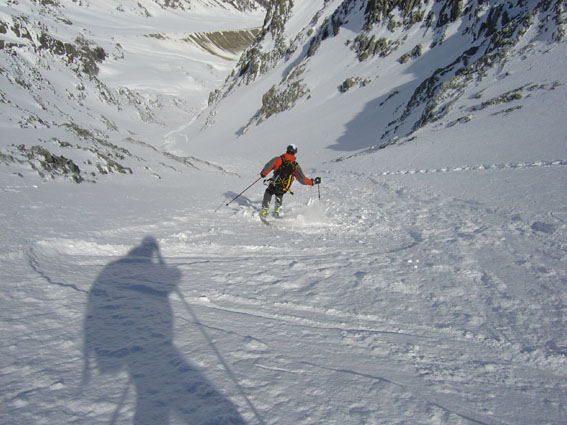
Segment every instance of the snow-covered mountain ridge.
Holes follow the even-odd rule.
[[[514,59],[544,54],[565,41],[566,5],[560,1],[483,2],[471,1],[405,2],[354,1],[350,0],[303,3],[279,2],[279,13],[285,24],[267,25],[262,37],[243,54],[237,66],[222,88],[216,91],[211,111],[186,130],[190,139],[198,139],[202,129],[222,120],[223,99],[238,90],[250,104],[231,128],[239,136],[274,116],[291,110],[300,102],[303,106],[301,115],[324,108],[340,110],[357,102],[372,108],[365,113],[374,115],[375,139],[366,141],[367,146],[386,146],[413,137],[415,132],[429,124],[436,125],[450,117],[451,122],[464,124],[470,121],[475,111],[507,105],[506,114],[522,108],[522,99],[531,95],[543,95],[564,83],[559,81],[538,81],[526,71],[523,77],[507,67]],[[517,86],[486,99],[485,87],[505,79],[514,72]],[[320,121],[320,129],[350,126],[347,112],[344,118],[333,116],[331,123]],[[348,150],[364,147],[360,142],[346,141],[340,144]],[[231,135],[216,133],[213,128],[210,139],[225,140]],[[226,122],[234,121],[234,115],[229,107],[225,117]],[[465,94],[478,100],[477,104],[469,106]],[[256,87],[245,87],[260,79]],[[314,140],[307,133],[304,140]],[[289,122],[298,123],[295,115]],[[341,120],[340,126],[335,125],[337,118]]]
[[[497,105],[510,105],[500,113],[510,114],[522,108],[523,97],[542,94],[563,84],[559,81],[538,81],[505,68],[513,58],[540,54],[565,40],[565,5],[562,1],[478,2],[425,2],[331,1],[295,2],[281,0],[267,3],[265,17],[255,2],[147,2],[68,3],[7,4],[1,26],[4,67],[1,105],[6,126],[1,161],[22,176],[31,168],[43,176],[67,175],[79,182],[110,172],[129,174],[139,169],[161,177],[163,154],[151,159],[156,150],[188,158],[181,163],[165,158],[168,167],[181,170],[199,154],[199,147],[217,143],[222,152],[227,142],[278,115],[286,122],[286,113],[300,103],[315,116],[321,108],[335,111],[329,123],[320,123],[331,135],[351,126],[348,112],[338,117],[336,113],[354,105],[373,117],[374,136],[365,131],[365,142],[341,139],[339,145],[348,150],[383,147],[413,138],[420,128],[449,119],[452,125],[468,123],[479,109],[494,110]],[[514,74],[516,85],[488,99],[482,84]],[[115,36],[88,22],[102,21],[114,26],[126,16]],[[140,65],[153,69],[144,75],[156,75],[151,84],[139,73]],[[279,132],[268,125],[254,140]],[[236,64],[232,62],[243,48],[253,42]],[[294,128],[306,127],[293,115]],[[209,30],[216,25],[224,26],[217,35]],[[185,16],[195,30],[186,32]],[[169,16],[167,31],[158,26]],[[472,106],[464,93],[479,100]],[[209,17],[221,10],[216,24]],[[234,68],[221,88],[219,81]],[[315,119],[302,111],[307,124]],[[306,129],[305,140],[314,140]],[[262,29],[248,30],[263,23]],[[245,140],[238,142],[255,149]],[[57,79],[66,74],[64,83]],[[238,114],[231,105],[238,104]]]
[[[184,169],[188,166],[200,167],[195,160],[172,161],[173,156],[156,155],[156,140],[171,126],[190,119],[206,105],[208,94],[231,67],[243,49],[253,41],[264,12],[255,1],[190,1],[163,2],[148,0],[140,2],[120,1],[89,2],[85,1],[10,2],[0,7],[1,102],[3,134],[0,150],[3,164],[22,176],[31,172],[50,179],[61,174],[78,182],[96,180],[97,176],[114,172],[130,174],[137,169],[159,176],[163,166]]]

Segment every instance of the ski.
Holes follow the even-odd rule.
[[[272,215],[270,220],[268,220],[267,216],[260,216],[261,221],[265,224],[267,225],[271,225],[275,224],[271,221],[275,221],[276,222],[280,220],[284,221],[284,217],[280,216],[276,216]]]

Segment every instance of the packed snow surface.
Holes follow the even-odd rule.
[[[462,423],[513,424],[562,423],[565,418],[566,373],[565,314],[565,202],[560,193],[566,183],[564,163],[544,163],[527,167],[487,167],[465,170],[415,170],[389,175],[343,167],[319,167],[323,180],[320,201],[315,187],[297,187],[295,197],[286,200],[284,218],[265,227],[256,217],[263,190],[255,186],[227,207],[215,212],[216,204],[230,201],[243,181],[209,176],[200,188],[186,183],[159,185],[147,180],[134,185],[106,182],[97,185],[43,184],[32,188],[12,179],[2,191],[2,323],[2,424],[67,423],[130,423],[137,414],[155,418],[151,423],[190,424],[228,417],[236,423],[312,424],[317,423]],[[526,200],[526,193],[537,193],[533,200]],[[160,251],[150,249],[153,237]]]
[[[228,206],[224,206],[254,178],[252,172],[241,178],[222,176],[189,176],[165,184],[148,179],[133,182],[113,181],[84,185],[56,182],[29,185],[13,175],[5,178],[2,193],[2,324],[2,424],[69,423],[129,423],[141,414],[167,424],[220,423],[249,423],[300,424],[327,423],[564,424],[566,387],[565,252],[567,210],[563,190],[567,182],[565,160],[531,163],[466,165],[441,169],[409,169],[383,173],[361,160],[354,169],[348,161],[333,165],[312,164],[323,179],[320,200],[317,188],[297,186],[293,197],[286,195],[284,217],[265,227],[257,218],[263,188],[259,182]],[[152,237],[160,251],[151,249]]]

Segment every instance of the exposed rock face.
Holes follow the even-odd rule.
[[[337,47],[352,56],[352,69],[379,67],[382,60],[391,60],[398,67],[420,66],[431,51],[444,59],[407,91],[392,90],[380,105],[395,97],[398,104],[395,114],[378,136],[384,147],[446,116],[470,85],[483,79],[490,71],[502,66],[514,55],[527,54],[532,48],[532,41],[543,39],[550,43],[564,42],[566,33],[567,5],[563,0],[519,0],[508,2],[485,0],[364,0],[324,1],[314,16],[302,17],[307,24],[291,32],[289,23],[300,8],[291,0],[200,0],[210,6],[248,10],[264,7],[266,11],[263,28],[186,34],[184,40],[220,57],[240,58],[222,87],[210,93],[207,126],[214,125],[217,105],[237,89],[252,84],[279,65],[285,64],[285,72],[259,97],[257,107],[242,124],[241,133],[315,96],[305,77],[311,72],[310,63],[324,53],[321,47],[347,32],[349,40]],[[128,174],[135,170],[131,163],[145,163],[144,154],[133,152],[133,146],[149,148],[132,133],[116,137],[123,127],[103,112],[107,108],[124,113],[133,122],[166,127],[159,111],[169,108],[177,113],[188,113],[183,102],[173,96],[148,97],[129,87],[110,88],[99,74],[106,61],[124,58],[124,48],[118,43],[101,45],[93,35],[75,28],[56,0],[35,0],[36,14],[0,15],[0,106],[7,128],[29,130],[30,140],[22,149],[17,143],[0,146],[0,162],[6,164],[26,164],[46,175],[69,175],[75,181],[94,180],[97,175],[113,172]],[[502,98],[479,101],[478,109],[497,103],[510,103],[507,114],[522,107],[516,103],[531,90],[551,90],[554,83],[535,82],[524,87],[518,87]],[[333,87],[341,94],[369,88],[374,76],[352,73],[347,79],[343,74]],[[199,0],[153,0],[153,5],[163,9],[189,10]],[[118,8],[130,7],[137,15],[150,16],[149,5],[151,0],[119,2]],[[53,16],[59,25],[72,29],[73,37],[63,37],[40,16]],[[460,51],[446,49],[447,39],[456,34],[463,40]],[[166,157],[172,167],[198,163],[194,159]],[[417,42],[409,35],[418,31],[427,36],[427,42]],[[69,81],[55,84],[55,75],[64,72]],[[94,111],[85,105],[94,100],[101,108]],[[464,111],[460,122],[470,121],[470,111]],[[165,34],[148,34],[145,36],[168,40]]]
[[[195,158],[185,158],[156,151],[150,143],[141,141],[134,130],[138,128],[166,127],[170,112],[184,117],[197,113],[174,95],[148,94],[127,86],[111,87],[100,73],[105,64],[123,61],[125,53],[123,46],[73,22],[68,11],[72,8],[55,0],[35,0],[30,4],[10,2],[0,11],[0,109],[3,127],[3,142],[0,146],[0,165],[13,168],[15,174],[22,176],[31,171],[45,179],[62,176],[78,183],[95,181],[99,176],[114,173],[129,175],[140,169],[158,175],[148,156],[158,154],[161,167],[172,169],[191,167],[219,168]],[[240,31],[223,31],[182,35],[172,42],[167,34],[145,34],[140,36],[187,46],[193,44],[215,55],[233,61],[256,39],[260,29],[245,29]],[[116,2],[115,16],[151,18],[151,10],[161,9],[187,15],[198,2],[203,7],[249,11],[263,7],[263,2],[252,0],[125,0]],[[87,0],[74,0],[72,10],[83,9],[86,14],[92,6]],[[117,117],[123,117],[123,123],[115,122]]]
[[[418,63],[423,54],[434,49],[443,50],[448,31],[456,28],[467,41],[463,46],[463,50],[448,63],[441,66],[424,79],[407,99],[397,118],[390,122],[381,137],[387,139],[410,134],[425,125],[440,119],[450,111],[452,105],[462,94],[467,85],[484,77],[489,70],[505,63],[511,54],[518,54],[518,47],[523,40],[524,50],[530,48],[530,43],[523,38],[529,33],[532,40],[545,35],[554,43],[565,40],[567,17],[567,5],[561,0],[498,2],[483,0],[445,0],[441,1],[413,0],[345,0],[332,10],[330,1],[312,18],[311,23],[297,34],[284,36],[286,25],[293,13],[294,1],[278,0],[269,4],[263,30],[258,39],[242,56],[235,70],[224,86],[211,96],[211,104],[220,101],[238,86],[250,84],[283,61],[287,61],[298,52],[303,52],[299,58],[295,57],[288,74],[264,95],[258,112],[243,129],[253,123],[260,124],[271,116],[293,107],[301,99],[310,96],[310,89],[300,76],[309,68],[309,60],[317,55],[322,44],[339,34],[342,28],[346,26],[357,34],[344,48],[352,50],[360,62],[397,55],[399,64]],[[407,34],[416,29],[431,34],[432,41],[430,45],[407,46]],[[338,86],[340,92],[345,92],[358,83],[363,88],[369,80],[354,76]],[[396,53],[403,49],[408,53]]]
[[[260,31],[258,28],[253,29],[229,31],[223,31],[204,33],[198,33],[190,34],[187,39],[206,50],[212,54],[229,59],[233,58],[232,56],[239,55],[249,46],[255,41]],[[227,57],[229,53],[231,57]]]

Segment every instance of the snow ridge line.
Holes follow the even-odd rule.
[[[33,271],[46,281],[51,285],[55,285],[68,288],[71,288],[79,292],[87,293],[89,292],[79,288],[74,284],[68,284],[66,283],[53,281],[40,267],[40,265],[38,261],[35,257],[33,250],[33,248],[29,248],[28,255],[28,262]]]
[[[363,372],[359,372],[353,369],[329,367],[302,360],[300,363],[316,368],[324,370],[360,376],[371,380],[375,380],[388,383],[403,389],[411,393],[412,395],[449,413],[460,417],[468,421],[481,425],[489,425],[489,422],[485,422],[486,419],[476,419],[472,416],[479,416],[479,414],[475,412],[465,413],[458,411],[464,409],[459,407],[455,408],[446,406],[445,404],[438,401],[439,395],[434,392],[432,393],[429,389],[418,386],[410,382],[400,382],[397,380],[393,380],[384,376],[375,375]],[[501,422],[493,422],[491,418],[490,424],[505,425]]]
[[[475,171],[503,170],[508,169],[515,169],[513,170],[532,168],[543,168],[567,166],[567,160],[555,160],[553,161],[540,161],[526,162],[508,163],[482,164],[474,166],[442,167],[444,168],[417,169],[411,170],[385,171],[375,174],[380,176],[401,175],[425,174],[432,173],[445,173],[452,172]]]

